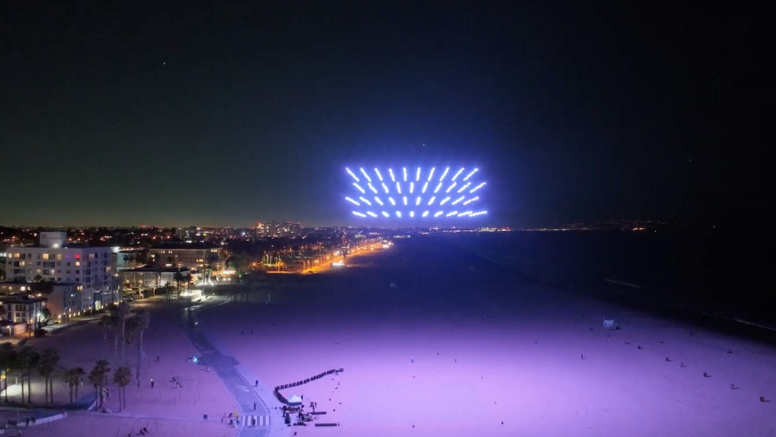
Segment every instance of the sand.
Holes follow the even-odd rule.
[[[119,413],[118,388],[109,377],[110,397],[106,398],[105,405],[114,414],[80,416],[78,412],[71,412],[71,417],[44,425],[33,426],[23,435],[97,435],[126,436],[125,430],[147,427],[151,431],[150,422],[160,430],[150,435],[191,435],[192,430],[218,430],[201,436],[219,436],[236,435],[237,430],[219,422],[223,414],[235,410],[236,404],[224,385],[214,372],[208,372],[206,366],[194,364],[186,359],[198,354],[180,324],[180,312],[184,303],[141,301],[132,308],[146,307],[151,313],[151,324],[144,337],[146,357],[141,367],[141,387],[133,383],[126,388],[126,407]],[[113,370],[125,362],[114,351],[113,333],[109,335],[106,344],[102,328],[93,323],[65,330],[44,338],[32,339],[27,343],[39,350],[55,346],[62,355],[61,368],[54,378],[56,404],[69,403],[69,391],[61,377],[62,369],[81,366],[88,374],[97,359],[108,359]],[[44,392],[42,383],[35,384],[40,378],[34,374],[33,401],[42,406]],[[136,373],[136,347],[130,346],[127,350],[126,364]],[[79,388],[79,396],[94,396],[94,389],[86,383]],[[171,380],[175,374],[183,384],[183,389],[176,389]],[[19,393],[19,388],[12,385],[8,393]],[[155,388],[151,388],[149,381],[155,379]],[[203,414],[208,414],[208,422],[203,422]],[[127,417],[115,419],[116,415]]]
[[[328,413],[318,421],[340,423],[336,428],[294,427],[299,436],[394,436],[398,435],[491,436],[541,435],[586,436],[776,436],[776,402],[760,402],[760,396],[776,401],[776,348],[730,337],[540,285],[527,283],[508,271],[450,247],[439,248],[415,239],[400,241],[390,249],[351,259],[347,268],[309,276],[272,290],[272,304],[242,303],[225,305],[201,312],[200,322],[219,346],[269,386],[298,381],[330,369],[345,368],[345,373],[285,391],[284,395],[303,395]],[[617,332],[601,329],[601,316],[616,317],[625,327]]]

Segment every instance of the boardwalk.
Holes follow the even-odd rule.
[[[239,406],[240,410],[240,437],[267,437],[271,435],[270,412],[265,403],[252,388],[250,383],[233,367],[236,363],[233,357],[224,357],[211,343],[197,326],[195,322],[194,311],[184,310],[182,318],[186,327],[186,331],[192,342],[213,371],[217,374]],[[256,418],[256,426],[252,425],[251,418]],[[199,309],[203,306],[197,306],[192,309]]]

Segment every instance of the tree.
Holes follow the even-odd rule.
[[[16,351],[11,343],[3,343],[0,347],[0,368],[3,372],[3,387],[5,394],[5,402],[8,403],[8,383],[10,370],[16,366],[18,361],[18,352]]]
[[[111,304],[108,308],[110,313],[101,317],[99,324],[103,326],[104,332],[104,339],[107,343],[107,336],[109,331],[114,331],[114,355],[118,355],[118,341],[119,331],[118,329],[121,325],[121,321],[119,315],[118,306]]]
[[[93,386],[95,390],[95,401],[99,401],[99,408],[102,408],[104,404],[104,397],[103,390],[107,382],[107,377],[110,371],[108,360],[101,359],[96,362],[95,366],[88,375],[89,384]]]
[[[76,382],[75,389],[75,396],[77,400],[78,398],[78,390],[79,386],[83,383],[86,376],[86,373],[84,369],[80,367],[75,367],[77,368],[73,369],[74,377]]]
[[[51,319],[51,313],[49,309],[47,308],[43,308],[41,311],[41,315],[44,319],[43,324],[43,326],[46,326]]]
[[[136,376],[139,380],[140,376],[140,367],[141,361],[145,358],[144,343],[144,331],[148,329],[150,325],[150,312],[144,309],[140,309],[137,313],[136,318],[138,322],[140,333],[140,340],[138,350],[138,358],[136,372]]]
[[[130,311],[129,304],[125,301],[121,301],[118,306],[116,313],[116,317],[117,317],[121,327],[122,337],[122,361],[126,360],[125,359],[125,347],[124,343],[126,342],[126,320],[129,315]]]
[[[78,389],[79,385],[83,382],[85,373],[83,368],[77,367],[66,370],[63,376],[63,380],[68,384],[69,390],[70,400],[70,404],[73,404],[74,400],[73,394],[75,389],[75,396],[77,400],[78,394]]]
[[[52,376],[61,358],[59,353],[56,349],[50,348],[46,348],[41,355],[37,367],[39,374],[44,377],[45,395],[45,403],[48,404],[50,399],[52,404],[54,403],[53,396],[53,380]]]
[[[180,292],[181,284],[189,281],[189,276],[184,274],[179,271],[173,275],[173,280],[176,282],[177,286],[177,294],[176,299],[180,299]]]
[[[19,350],[16,363],[20,373],[21,392],[22,396],[21,400],[24,402],[25,395],[24,384],[25,370],[29,374],[31,369],[35,368],[39,357],[38,355],[31,346],[24,346]],[[28,392],[31,387],[28,383]]]
[[[48,295],[53,292],[53,282],[45,280],[44,278],[37,274],[32,281],[31,289],[34,293],[38,293]]]
[[[122,403],[125,408],[126,402],[125,397],[126,387],[131,380],[131,371],[129,367],[123,366],[116,369],[114,373],[113,378],[114,382],[119,386],[119,411],[121,411]]]

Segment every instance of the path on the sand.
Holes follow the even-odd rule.
[[[199,329],[194,316],[194,311],[205,308],[204,304],[184,308],[182,315],[186,332],[195,347],[202,355],[209,366],[223,382],[229,392],[238,404],[241,423],[239,437],[267,437],[271,435],[272,428],[269,420],[271,414],[265,402],[258,394],[251,385],[234,367],[237,363],[233,357],[227,357],[221,354],[206,337],[203,331]],[[256,417],[256,426],[252,426],[251,419]]]

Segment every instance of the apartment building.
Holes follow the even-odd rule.
[[[224,247],[201,244],[184,244],[180,245],[170,244],[149,248],[148,259],[151,263],[164,267],[185,267],[194,270],[200,271],[207,266],[211,266],[214,271],[220,271],[223,267],[226,259]]]
[[[6,249],[6,262],[5,269],[7,280],[18,280],[22,279],[31,282],[38,276],[47,281],[58,283],[73,283],[82,285],[82,308],[99,309],[113,302],[118,302],[119,298],[117,283],[113,278],[116,270],[116,258],[111,247],[92,247],[76,245],[67,245],[66,232],[40,232],[40,245],[30,246],[10,247]]]

